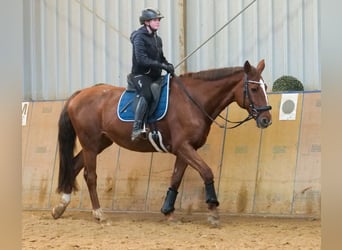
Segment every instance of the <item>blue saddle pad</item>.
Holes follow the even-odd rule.
[[[133,106],[134,104],[134,100],[136,96],[136,92],[134,91],[129,91],[125,90],[122,94],[120,98],[118,106],[117,113],[118,116],[121,121],[130,122],[134,121],[134,113],[135,111]],[[153,114],[152,114],[147,118],[147,122],[150,123],[160,120],[166,115],[168,106],[169,90],[169,74],[168,74],[164,76],[164,77],[161,90],[159,102],[156,109]]]

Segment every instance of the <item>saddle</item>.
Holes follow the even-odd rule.
[[[168,106],[169,90],[169,83],[170,75],[168,74],[163,76],[162,76],[156,81],[151,84],[151,91],[153,96],[153,100],[150,105],[149,110],[147,114],[147,118],[146,122],[150,124],[162,119],[166,115]],[[128,75],[127,79],[128,83],[126,90],[122,94],[119,101],[117,112],[117,114],[120,120],[126,122],[130,122],[134,121],[134,116],[135,108],[137,103],[138,97],[136,90],[136,86],[138,83],[132,79],[132,75]]]
[[[148,126],[152,125],[157,121],[163,119],[167,112],[168,106],[169,94],[169,90],[170,74],[166,74],[168,75],[163,76],[155,82],[151,84],[151,89],[153,97],[153,102],[150,106],[147,116],[146,122]],[[134,113],[138,98],[135,85],[137,83],[133,80],[130,74],[127,79],[128,81],[127,89],[123,92],[121,96],[118,104],[117,115],[120,120],[126,122],[134,122]],[[164,146],[163,141],[162,135],[155,125],[153,125],[146,135],[146,139],[148,139],[154,148],[159,152],[168,152],[167,148]]]

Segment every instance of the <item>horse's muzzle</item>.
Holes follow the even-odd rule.
[[[271,120],[267,117],[259,117],[257,120],[257,124],[258,128],[262,128],[262,129],[266,128],[272,124],[272,120]]]
[[[266,106],[264,107],[258,108],[258,110],[256,111],[260,112],[256,120],[258,128],[262,128],[262,129],[266,128],[272,124],[271,116],[269,112],[272,108],[271,106]]]

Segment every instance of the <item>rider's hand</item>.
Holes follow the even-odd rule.
[[[168,63],[169,64],[162,63],[161,65],[162,69],[163,69],[172,75],[174,75],[174,66],[172,64]]]

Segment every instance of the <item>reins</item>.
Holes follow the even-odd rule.
[[[216,123],[215,119],[211,117],[201,105],[192,97],[181,80],[180,81],[179,77],[174,74],[173,73],[173,77],[175,80],[179,85],[182,89],[188,98],[192,101],[195,106],[197,106],[202,113],[213,122],[221,128],[225,128],[225,126],[221,125],[217,122]]]
[[[230,120],[225,118],[221,115],[219,113],[218,117],[219,117],[225,121],[225,122],[237,124],[228,128],[226,125],[222,125],[215,120],[203,107],[203,106],[196,101],[191,95],[186,88],[184,84],[179,78],[179,77],[174,74],[173,77],[178,84],[184,92],[188,98],[192,101],[195,106],[198,107],[201,112],[211,121],[221,128],[232,129],[237,127],[250,120],[254,118],[253,114],[250,113],[245,119],[237,122],[231,121]]]

